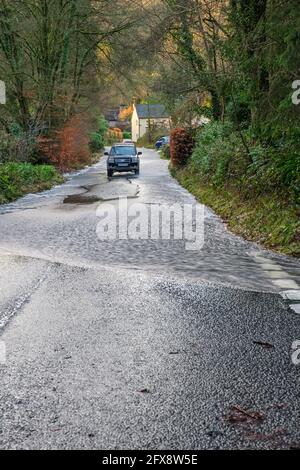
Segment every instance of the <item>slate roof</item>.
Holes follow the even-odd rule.
[[[112,109],[108,109],[105,114],[105,119],[108,121],[118,121],[119,112],[119,108],[110,108]]]
[[[164,105],[158,104],[137,104],[136,107],[137,113],[139,118],[142,119],[153,118],[151,119],[160,118],[168,118],[169,116]]]

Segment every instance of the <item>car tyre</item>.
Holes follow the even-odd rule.
[[[140,170],[138,169],[133,171],[135,172],[135,175],[139,175],[140,174]]]
[[[107,174],[108,178],[112,177],[113,175],[113,170],[107,170]]]

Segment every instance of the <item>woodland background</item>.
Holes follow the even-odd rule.
[[[56,170],[64,171],[91,163],[93,153],[103,146],[107,128],[103,115],[108,107],[126,103],[129,118],[133,101],[164,103],[169,110],[174,128],[184,129],[193,139],[194,147],[182,165],[171,165],[173,174],[185,186],[224,217],[235,231],[286,253],[300,255],[300,106],[292,103],[293,82],[300,79],[300,10],[298,0],[118,0],[114,1],[62,0],[0,0],[0,79],[6,82],[8,103],[0,108],[0,203],[18,196],[16,186],[22,192],[41,182],[40,177],[30,178],[31,171],[38,172],[36,165],[46,165],[45,188],[61,178]],[[204,116],[210,119],[209,125],[201,126],[198,121]]]

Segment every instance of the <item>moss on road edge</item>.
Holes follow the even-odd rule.
[[[203,180],[188,167],[179,170],[175,169],[170,166],[170,171],[180,184],[196,197],[198,201],[212,208],[226,223],[232,232],[249,240],[254,241],[269,249],[285,254],[293,256],[300,257],[300,221],[299,212],[288,203],[275,193],[272,195],[256,195],[252,198],[245,199],[242,193],[235,188],[228,187],[224,188],[217,187]]]

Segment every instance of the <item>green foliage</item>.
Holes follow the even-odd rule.
[[[104,141],[102,135],[97,132],[92,132],[90,136],[90,148],[92,152],[96,152],[101,150],[104,146]]]
[[[231,144],[241,147],[241,142],[231,133],[233,128],[231,123],[227,122],[224,125],[218,122],[214,122],[209,125],[207,125],[199,132],[195,149],[192,156],[191,163],[204,177],[213,177],[216,184],[221,184],[228,169],[232,152]]]
[[[228,111],[232,120],[236,116],[240,127],[245,123],[251,126],[252,132],[262,141],[266,140],[275,142],[283,137],[290,138],[300,138],[300,108],[294,105],[291,98],[293,81],[298,78],[300,62],[299,54],[300,42],[299,27],[300,17],[299,4],[298,0],[290,0],[286,2],[279,0],[237,0],[230,3],[228,19],[233,33],[226,42],[226,55],[236,70],[231,82],[231,96],[228,97],[231,102]],[[234,95],[234,107],[231,99]]]
[[[105,120],[104,116],[100,116],[97,121],[97,130],[90,135],[90,148],[92,152],[95,152],[100,151],[104,148],[105,142],[105,137],[109,126],[108,125],[107,121]]]
[[[257,144],[250,149],[253,162],[248,169],[248,174],[251,179],[253,189],[264,188],[264,191],[274,192],[274,188],[277,193],[280,191],[287,193],[291,200],[296,206],[300,207],[300,154],[297,148],[297,143],[293,140],[284,140],[282,143],[275,146]]]
[[[132,137],[132,136],[131,132],[125,131],[123,131],[123,139],[131,139]]]
[[[28,192],[34,192],[49,189],[55,184],[63,182],[63,179],[54,167],[50,165],[33,165],[29,163],[10,163],[0,164],[0,203],[5,203],[11,201],[20,197]]]
[[[177,178],[182,185],[198,198],[200,202],[205,204],[212,208],[215,212],[225,219],[231,230],[247,239],[255,241],[269,248],[279,251],[283,253],[300,257],[300,228],[299,211],[289,204],[282,196],[275,193],[259,194],[254,194],[245,200],[243,192],[238,188],[233,185],[227,186],[216,186],[205,180],[198,173],[193,171],[190,165],[180,170],[171,169],[173,176]]]
[[[161,151],[161,155],[163,159],[165,159],[169,160],[171,156],[170,153],[170,145],[163,145]]]
[[[264,145],[254,140],[250,133],[243,130],[243,135],[249,149],[251,161],[250,165],[248,155],[238,132],[233,130],[234,126],[230,123],[222,124],[218,122],[214,122],[204,127],[198,135],[196,146],[191,159],[191,168],[203,178],[217,186],[232,184],[243,189],[245,197],[249,197],[255,193],[273,193],[275,187],[278,194],[281,190],[294,204],[299,204],[300,188],[300,155],[297,150],[297,144],[293,141],[283,140],[279,145]]]
[[[273,145],[262,144],[254,139],[249,132],[243,130],[243,137],[249,149],[251,163],[249,163],[249,156],[241,139],[239,132],[234,131],[234,126],[228,122],[224,124],[214,122],[204,127],[205,128],[198,134],[196,146],[191,159],[190,165],[193,172],[198,172],[200,177],[204,180],[211,182],[216,186],[232,184],[237,188],[242,188],[245,198],[262,193],[274,194],[274,187],[279,195],[280,191],[290,198],[292,204],[300,205],[300,155],[297,149],[297,143],[292,140],[283,140],[281,144]]]
[[[25,132],[20,128],[17,125],[12,127],[10,135],[4,132],[0,132],[0,162],[16,161],[21,162],[30,162],[35,163],[38,157],[38,145],[36,136]]]
[[[111,62],[119,70],[114,61],[109,57],[117,41],[132,24],[132,7],[128,13],[120,0],[114,2],[83,0],[79,1],[41,0],[34,2],[12,0],[0,2],[0,50],[1,78],[6,81],[6,104],[0,107],[0,161],[25,161],[37,163],[48,161],[57,163],[66,160],[66,148],[68,144],[65,139],[62,150],[58,148],[57,144],[74,116],[80,116],[82,123],[80,141],[91,139],[91,149],[98,152],[103,147],[103,121],[100,117],[97,129],[93,125],[100,108],[104,110],[111,105],[103,87],[104,77],[111,76],[109,71]],[[81,166],[83,162],[81,148],[76,156],[72,150],[72,161]],[[44,152],[39,154],[41,141]]]
[[[263,144],[258,141],[247,131],[243,131],[244,140],[249,148],[250,158],[241,139],[240,133],[234,130],[234,125],[228,122],[224,124],[214,122],[204,127],[198,135],[195,150],[187,166],[181,171],[171,170],[181,183],[202,201],[210,206],[226,219],[233,230],[249,239],[255,240],[267,246],[289,254],[300,256],[300,222],[299,218],[300,208],[300,155],[295,141],[285,139],[275,145],[268,143]]]

